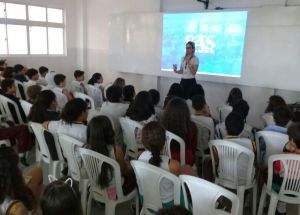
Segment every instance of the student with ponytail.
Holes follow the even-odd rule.
[[[175,160],[172,160],[168,157],[161,154],[165,144],[166,139],[165,130],[160,124],[159,122],[153,121],[144,126],[142,133],[142,141],[146,150],[139,156],[139,160],[142,161],[147,162],[153,165],[161,168],[177,176],[181,174],[185,174],[197,176],[190,166],[180,166],[179,162]],[[163,203],[163,207],[169,208],[173,206],[173,184],[167,179],[162,179],[160,186],[161,198]]]

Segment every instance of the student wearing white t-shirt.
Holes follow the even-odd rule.
[[[170,158],[161,154],[164,148],[166,140],[165,130],[160,123],[154,121],[145,125],[142,131],[142,141],[146,150],[139,156],[138,160],[148,163],[161,168],[177,176],[181,174],[185,174],[197,176],[190,166],[183,166],[181,167],[178,161],[170,159]],[[174,203],[173,201],[174,195],[173,183],[167,179],[163,178],[161,181],[159,186],[160,188],[161,199],[164,207],[172,207]],[[143,195],[142,190],[138,190],[140,191],[141,199],[143,202]]]
[[[71,83],[71,88],[73,93],[75,92],[84,93],[82,94],[87,94],[87,91],[84,84],[84,71],[78,70],[77,69],[74,73],[75,81],[74,79]]]
[[[196,81],[195,76],[197,72],[199,65],[199,60],[197,56],[195,54],[195,43],[191,41],[190,41],[186,43],[186,53],[184,57],[182,57],[180,69],[178,70],[177,71],[177,66],[175,63],[173,66],[173,71],[178,74],[182,74],[182,78],[180,83],[182,86],[184,90],[185,98],[188,98],[191,88],[195,86],[196,85]]]
[[[60,110],[62,110],[66,104],[69,100],[73,99],[73,95],[65,88],[66,84],[66,76],[62,74],[56,74],[54,77],[54,81],[56,85],[52,90],[56,95],[58,108]]]
[[[58,121],[43,122],[43,126],[52,132],[60,134],[64,134],[68,136],[70,136],[80,141],[84,144],[86,143],[87,138],[86,134],[87,130],[87,126],[85,124],[87,120],[87,106],[86,102],[79,98],[76,98],[69,101],[62,110],[61,117],[62,120]]]

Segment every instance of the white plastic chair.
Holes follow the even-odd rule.
[[[88,97],[89,95],[92,99],[93,98],[95,104],[95,108],[97,109],[101,108],[103,102],[103,98],[102,91],[98,88],[100,87],[93,86],[89,84],[85,85],[87,91]]]
[[[268,179],[267,184],[264,184],[262,191],[258,212],[257,215],[262,215],[264,205],[266,196],[267,193],[271,198],[269,205],[268,215],[274,215],[276,210],[277,203],[279,201],[291,204],[298,204],[298,213],[299,215],[300,203],[300,156],[291,154],[282,154],[278,155],[273,155],[269,157],[268,162]],[[280,189],[278,193],[272,189],[273,173],[273,163],[279,160],[284,167],[284,172],[282,184]]]
[[[114,160],[108,157],[101,154],[85,148],[80,148],[79,151],[85,167],[91,184],[89,197],[88,201],[87,214],[90,215],[91,213],[91,208],[92,198],[100,202],[105,203],[105,215],[115,215],[115,209],[118,204],[131,200],[137,197],[137,193],[135,188],[133,191],[126,195],[123,194],[122,185],[122,180],[120,167],[118,163]],[[101,172],[102,166],[104,163],[108,164],[112,167],[113,171],[113,175],[114,183],[107,188],[103,189],[98,185],[98,177]],[[109,198],[108,193],[110,188],[115,186],[117,198],[114,200]],[[137,206],[137,211],[138,209],[138,203]]]
[[[208,122],[208,120],[203,120],[200,118],[194,115],[191,116],[192,121],[196,124],[198,133],[197,134],[197,139],[198,141],[197,146],[197,150],[196,155],[203,158],[204,156],[204,152],[207,148],[208,150],[208,145],[209,141],[214,139],[214,123],[212,119],[211,118],[211,122]]]
[[[132,159],[131,164],[135,173],[139,190],[139,192],[143,197],[143,206],[140,215],[152,215],[161,208],[163,207],[161,197],[160,188],[160,184],[163,179],[168,180],[173,183],[174,191],[174,205],[180,204],[180,181],[178,177],[173,174],[162,169],[154,166],[145,162],[133,160]]]
[[[254,151],[253,145],[251,140],[247,138],[234,138],[230,139],[226,139],[229,140],[231,142],[237,143],[238,144],[249,149],[249,150]]]
[[[189,209],[189,201],[187,197],[187,187],[190,194],[192,206],[192,214],[199,214],[208,215],[219,214],[238,215],[239,207],[239,199],[236,194],[233,193],[217,185],[197,177],[185,175],[181,175],[180,178],[181,182],[181,186],[183,190],[186,209]],[[216,208],[216,203],[219,197],[224,196],[231,201],[232,205],[230,213],[221,210]]]
[[[272,112],[270,113],[265,113],[261,115],[262,120],[263,119],[265,126],[274,125],[275,125],[273,114]]]
[[[21,105],[24,112],[26,116],[28,116],[30,112],[30,110],[32,106],[32,104],[24,100],[20,100]]]
[[[78,92],[73,92],[74,97],[76,98],[80,98],[86,102],[88,103],[90,108],[89,109],[95,110],[95,103],[92,97],[89,96],[85,94]]]
[[[225,122],[225,120],[228,115],[228,114],[232,112],[232,106],[227,105],[224,105],[217,107],[217,110],[219,114],[219,120],[220,124],[221,122]]]
[[[288,141],[289,140],[288,135],[277,132],[269,131],[260,131],[256,133],[256,140],[257,158],[258,164],[262,165],[266,168],[268,164],[268,160],[271,155],[277,154],[281,154],[285,145]]]
[[[122,117],[119,119],[123,134],[123,140],[127,147],[126,148],[126,156],[129,156],[130,158],[137,159],[138,145],[136,139],[138,131],[139,130],[141,131],[143,127],[141,124],[126,117]]]
[[[81,192],[81,202],[84,213],[85,215],[86,209],[87,190],[88,184],[88,180],[84,179],[81,178],[79,159],[80,161],[81,159],[79,151],[80,147],[84,145],[83,143],[76,139],[72,137],[63,134],[59,134],[59,140],[62,150],[64,156],[67,160],[69,173],[73,179],[79,182],[79,189]]]
[[[183,139],[177,135],[169,131],[166,131],[166,141],[165,148],[163,154],[173,159],[172,157],[171,148],[171,144],[172,140],[173,140],[180,145],[180,165],[183,166],[186,164],[185,153],[185,143]]]
[[[0,101],[3,106],[3,108],[7,117],[7,119],[12,121],[16,123],[16,124],[20,124],[24,123],[24,122],[20,114],[19,109],[16,103],[10,99],[2,95],[0,95]],[[14,107],[17,117],[17,119],[14,119],[9,107],[9,103],[10,104]]]
[[[214,140],[210,142],[210,148],[213,168],[213,172],[215,179],[216,184],[223,186],[227,188],[237,190],[237,194],[240,200],[239,214],[242,215],[243,213],[244,197],[245,190],[253,188],[253,197],[252,214],[255,215],[256,211],[257,186],[256,181],[254,178],[254,152],[248,149],[233,142],[226,140]],[[245,175],[241,175],[241,168],[245,171]],[[247,160],[242,160],[240,156],[244,156]]]
[[[57,135],[43,128],[41,124],[32,122],[30,125],[34,133],[38,143],[39,149],[41,156],[43,162],[48,164],[49,166],[49,174],[53,175],[54,177],[58,178],[60,177],[60,173],[63,167],[64,160],[62,154]],[[47,143],[46,135],[50,135],[47,137],[51,138],[52,135],[52,141],[48,142]]]
[[[13,80],[15,81],[16,89],[16,96],[21,99],[26,100],[27,98],[26,89],[25,85],[21,82],[17,80]]]

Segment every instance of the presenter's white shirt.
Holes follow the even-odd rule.
[[[183,75],[182,78],[185,79],[190,79],[195,78],[195,75],[193,75],[189,68],[188,64],[194,65],[198,65],[199,64],[199,60],[198,57],[194,56],[193,56],[191,60],[188,63],[185,59],[185,57],[182,58],[181,63],[181,70],[183,71]]]

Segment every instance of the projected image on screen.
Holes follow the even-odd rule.
[[[200,61],[198,73],[205,74],[217,75],[234,76],[239,77],[241,73],[244,43],[247,19],[247,14],[246,10],[241,12],[218,12],[200,13],[178,14],[165,14],[163,18],[163,37],[161,70],[172,71],[173,64],[178,64],[178,68],[179,68],[181,60],[185,53],[185,46],[186,42],[191,41],[195,42],[196,48],[196,55]]]

